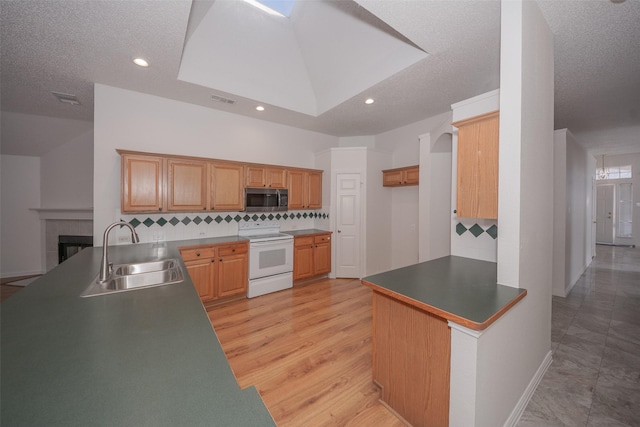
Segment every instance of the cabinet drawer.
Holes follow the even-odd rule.
[[[314,236],[314,243],[318,244],[319,243],[329,242],[330,240],[330,236],[329,234],[326,234],[322,235],[318,235]]]
[[[314,237],[312,236],[306,236],[304,237],[296,237],[294,241],[294,247],[314,245]]]
[[[222,257],[222,256],[226,256],[236,254],[240,254],[247,253],[247,244],[240,244],[236,245],[222,246],[218,248],[218,255]]]
[[[215,247],[204,247],[202,248],[184,249],[180,251],[182,257],[184,261],[188,261],[201,259],[206,258],[211,258],[215,257]]]

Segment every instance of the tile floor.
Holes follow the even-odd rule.
[[[553,297],[552,308],[552,338],[553,361],[538,387],[517,426],[522,427],[578,426],[599,427],[640,426],[640,249],[603,246],[598,245],[597,256],[566,298]]]

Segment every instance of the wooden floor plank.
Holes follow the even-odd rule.
[[[371,290],[361,285],[359,279],[326,279],[256,298],[230,302],[210,309],[209,316],[240,387],[255,386],[279,426],[403,426],[406,425],[379,402],[379,389],[373,384],[371,372],[372,348]]]

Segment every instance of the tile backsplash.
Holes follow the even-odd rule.
[[[281,231],[312,228],[328,229],[329,223],[329,214],[321,210],[313,210],[311,211],[295,211],[264,213],[230,212],[186,213],[139,214],[135,215],[121,213],[120,218],[134,226],[142,242],[167,241],[236,235],[238,231],[238,223],[243,222],[251,222],[269,220],[279,222]],[[130,242],[127,227],[117,230],[117,242],[112,240],[110,244],[125,244]]]

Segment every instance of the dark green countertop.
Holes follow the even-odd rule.
[[[301,236],[319,234],[331,233],[332,232],[326,230],[312,229],[302,229],[300,230],[294,230],[282,231],[282,233],[291,235],[295,237],[297,236]]]
[[[376,291],[475,330],[483,330],[526,295],[526,290],[497,284],[497,263],[453,256],[448,256],[362,278],[362,282]]]
[[[255,388],[239,388],[210,322],[187,273],[182,283],[87,298],[78,296],[96,276],[99,268],[102,248],[90,248],[80,252],[1,304],[1,426],[271,426],[275,425]],[[202,239],[154,244],[141,244],[110,247],[109,256],[113,263],[140,262],[166,258],[179,258],[178,247],[229,242],[246,241],[235,236],[224,238]]]

